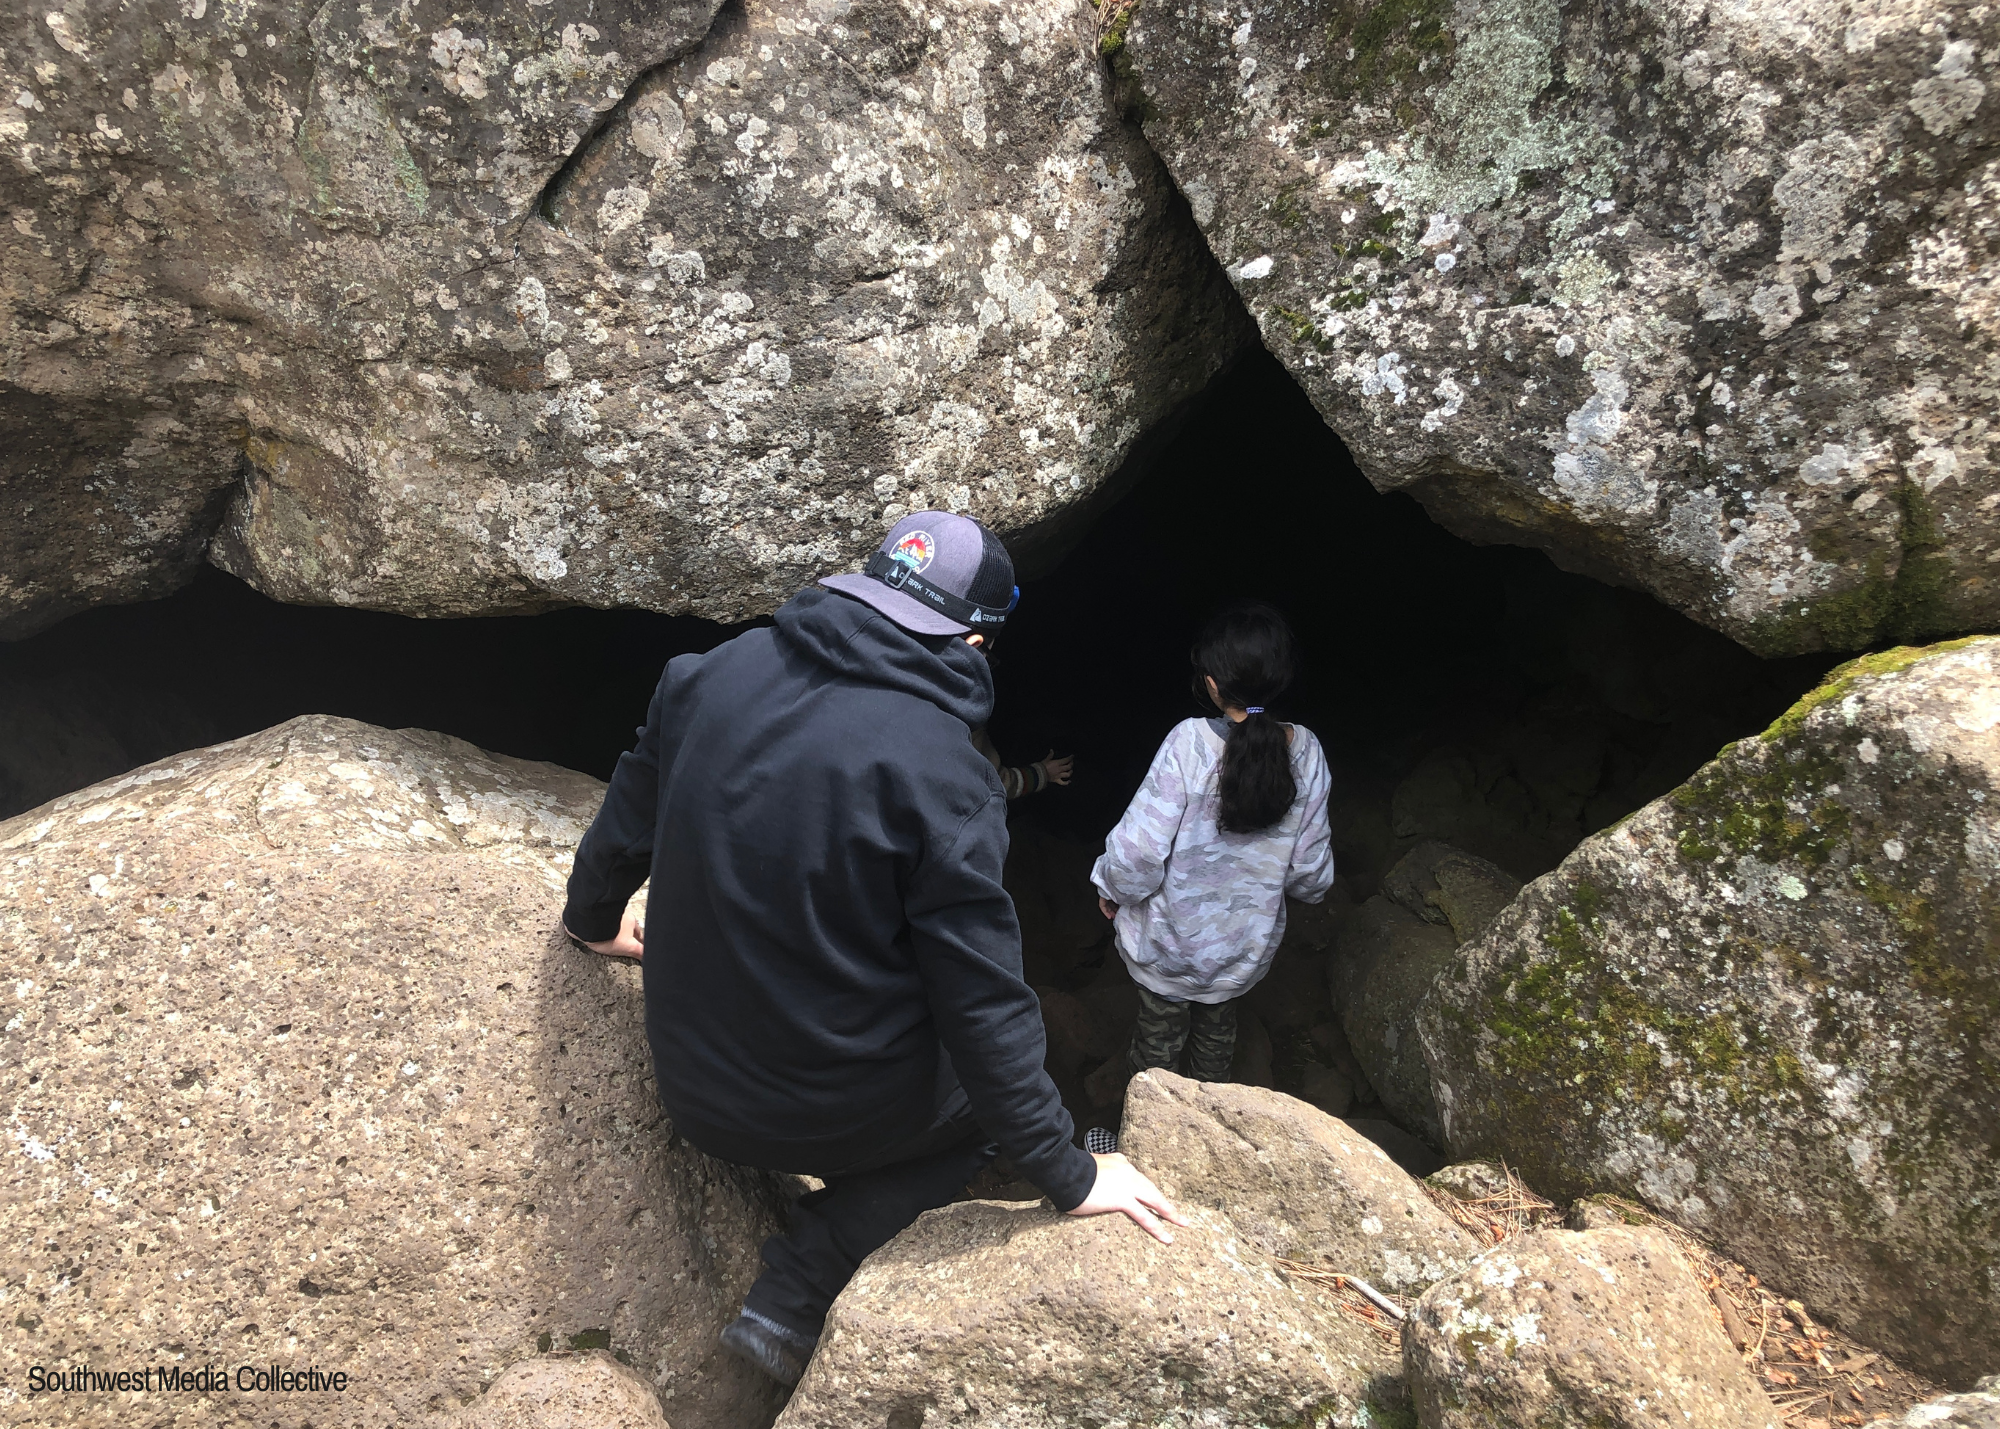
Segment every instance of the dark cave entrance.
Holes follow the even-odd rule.
[[[1094,1120],[1089,1074],[1120,1051],[1136,1005],[1084,876],[1170,725],[1194,712],[1185,657],[1194,627],[1213,606],[1240,595],[1267,599],[1290,615],[1306,651],[1306,674],[1279,712],[1316,730],[1333,766],[1339,880],[1325,910],[1302,916],[1277,970],[1246,1002],[1245,1075],[1303,1093],[1332,1067],[1352,1087],[1351,1117],[1386,1114],[1335,1025],[1328,980],[1344,922],[1407,850],[1433,839],[1489,860],[1522,881],[1549,869],[1580,839],[1675,786],[1726,742],[1762,728],[1826,670],[1832,656],[1767,662],[1642,596],[1561,572],[1537,551],[1467,545],[1434,524],[1410,498],[1376,494],[1279,364],[1260,351],[1217,380],[1128,494],[1098,517],[1048,575],[1032,581],[994,656],[1000,701],[992,732],[1009,764],[1053,750],[1077,756],[1076,782],[1016,802],[1009,880],[1021,911],[1028,971],[1050,1011],[1052,1067],[1082,1125]],[[93,611],[0,651],[0,818],[153,759],[316,712],[445,731],[492,750],[607,775],[640,721],[664,660],[726,640],[735,630],[695,619],[577,609],[536,616],[436,621],[275,603],[209,569],[188,588],[159,602]]]
[[[1190,693],[1186,651],[1196,625],[1217,604],[1247,595],[1283,609],[1299,633],[1308,666],[1282,712],[1309,725],[1325,743],[1337,783],[1336,841],[1345,877],[1363,893],[1419,838],[1440,839],[1492,860],[1523,881],[1549,869],[1581,839],[1673,788],[1729,741],[1763,728],[1833,665],[1833,655],[1767,661],[1641,594],[1561,571],[1537,550],[1467,544],[1433,523],[1411,497],[1377,494],[1277,361],[1260,351],[1220,378],[1137,487],[1099,519],[1047,577],[1030,585],[994,656],[1000,697],[993,734],[1010,763],[1054,749],[1079,756],[1076,785],[1022,801],[1015,816],[1055,835],[1098,839],[1118,817],[1167,728],[1198,710]]]

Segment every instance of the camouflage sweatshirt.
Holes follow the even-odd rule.
[[[1320,744],[1304,726],[1294,726],[1290,763],[1299,795],[1279,823],[1258,833],[1238,834],[1220,830],[1218,779],[1225,741],[1209,721],[1191,718],[1171,730],[1091,874],[1101,895],[1120,906],[1115,921],[1117,948],[1136,982],[1164,998],[1213,1004],[1243,995],[1265,975],[1284,934],[1287,897],[1318,904],[1332,884],[1335,872],[1327,808],[1330,777]]]

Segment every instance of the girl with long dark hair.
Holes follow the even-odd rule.
[[[1117,948],[1141,994],[1141,1016],[1127,1059],[1128,1071],[1176,1066],[1186,1048],[1189,1076],[1208,1081],[1227,1081],[1235,1047],[1236,1001],[1267,973],[1284,932],[1286,898],[1317,904],[1331,886],[1335,873],[1327,811],[1330,777],[1320,745],[1309,729],[1279,720],[1270,708],[1294,679],[1297,661],[1294,638],[1282,615],[1267,605],[1244,603],[1225,609],[1204,627],[1191,652],[1196,697],[1217,716],[1186,720],[1170,732],[1091,874],[1107,917],[1115,919]]]

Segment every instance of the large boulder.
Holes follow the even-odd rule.
[[[1768,654],[1987,630],[2000,622],[2000,591],[1985,563],[2000,524],[1986,498],[1999,410],[1991,349],[1998,109],[1984,102],[2000,11],[1934,12],[1893,0],[1725,9],[1686,0],[1618,0],[1567,8],[1552,0],[1417,0],[1397,5],[1268,0],[1243,6],[1140,4],[1110,40],[1152,141],[1276,353],[1380,489],[1410,492],[1442,523],[1470,539],[1537,545],[1566,567],[1636,587]]]
[[[1517,1235],[1481,1255],[1465,1274],[1437,1285],[1414,1305],[1404,1327],[1403,1348],[1408,1379],[1422,1429],[1682,1429],[1776,1429],[1780,1418],[1729,1342],[1699,1287],[1663,1232],[1620,1228],[1583,1232],[1540,1230]]]
[[[0,480],[0,634],[22,634],[83,606],[166,593],[204,554],[278,598],[438,615],[582,602],[737,618],[768,610],[824,570],[856,564],[890,518],[924,505],[967,510],[1034,545],[1253,333],[1154,156],[1112,105],[1087,12],[1065,0],[780,0],[721,10],[716,0],[578,0],[385,9],[348,0],[145,0],[123,7],[13,8],[0,23],[8,225],[0,235],[0,436],[10,457]]]
[[[1386,1157],[1313,1108],[1266,1089],[1198,1083],[1154,1069],[1132,1079],[1120,1144],[1177,1202],[1191,1223],[1164,1246],[1120,1216],[1071,1219],[1042,1206],[969,1201],[933,1211],[867,1261],[835,1304],[811,1367],[779,1421],[780,1429],[914,1429],[915,1425],[1054,1426],[1093,1423],[1375,1424],[1407,1422],[1408,1402],[1394,1348],[1343,1306],[1324,1280],[1292,1275],[1281,1260],[1320,1262],[1411,1292],[1467,1265],[1471,1244]]]
[[[1400,1124],[1438,1147],[1444,1143],[1443,1129],[1416,1029],[1417,1009],[1438,975],[1456,958],[1458,947],[1480,934],[1519,891],[1521,883],[1489,861],[1433,840],[1413,847],[1383,878],[1383,893],[1367,901],[1342,927],[1336,960],[1336,1000],[1349,1045],[1384,1106]]]
[[[1263,1088],[1199,1082],[1157,1069],[1137,1075],[1128,1086],[1120,1145],[1178,1203],[1226,1215],[1243,1241],[1269,1255],[1304,1262],[1323,1262],[1394,1293],[1415,1294],[1462,1268],[1480,1248],[1385,1151],[1343,1122],[1297,1099]]]
[[[1326,1285],[1291,1281],[1263,1255],[1240,1243],[1226,1214],[1195,1206],[1171,1247],[1159,1243],[1121,1216],[1074,1219],[1042,1205],[973,1200],[931,1212],[866,1262],[835,1303],[808,1372],[777,1422],[781,1429],[909,1429],[954,1425],[1056,1429],[1081,1422],[1167,1424],[1395,1423],[1409,1404],[1394,1351],[1360,1320],[1342,1311]]]
[[[29,1366],[268,1365],[342,1371],[387,1423],[423,1424],[474,1399],[506,1366],[545,1350],[609,1349],[670,1398],[678,1429],[763,1424],[779,1407],[769,1383],[720,1352],[715,1340],[756,1273],[759,1242],[779,1224],[782,1203],[771,1180],[712,1162],[672,1136],[652,1090],[637,969],[573,950],[553,934],[568,857],[603,792],[597,781],[550,766],[497,757],[443,736],[309,716],[253,736],[165,760],[0,823],[0,961],[7,983],[10,1152],[0,1163],[0,1220],[11,1323],[0,1365],[16,1389]],[[324,1396],[260,1395],[258,1423],[330,1423]],[[187,1399],[185,1423],[208,1422],[239,1407],[232,1395]]]
[[[1435,1145],[1443,1144],[1443,1132],[1415,1028],[1416,1009],[1439,973],[1456,957],[1458,944],[1449,927],[1428,922],[1380,894],[1366,901],[1345,927],[1334,967],[1338,1009],[1351,1050],[1389,1114]]]
[[[1729,748],[1681,788],[1583,845],[1554,872],[1535,881],[1436,982],[1418,1020],[1450,1146],[1459,1156],[1502,1155],[1542,1192],[1566,1198],[1598,1190],[1632,1194],[1702,1234],[1824,1318],[1929,1376],[1960,1387],[2000,1359],[2000,969],[1995,918],[2000,878],[2000,639],[1869,656],[1843,667],[1764,733]]]

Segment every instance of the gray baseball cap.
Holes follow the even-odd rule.
[[[1011,559],[999,539],[976,519],[948,512],[923,510],[898,520],[863,571],[822,578],[821,584],[869,604],[902,627],[917,634],[940,635],[998,631],[1018,598]]]

